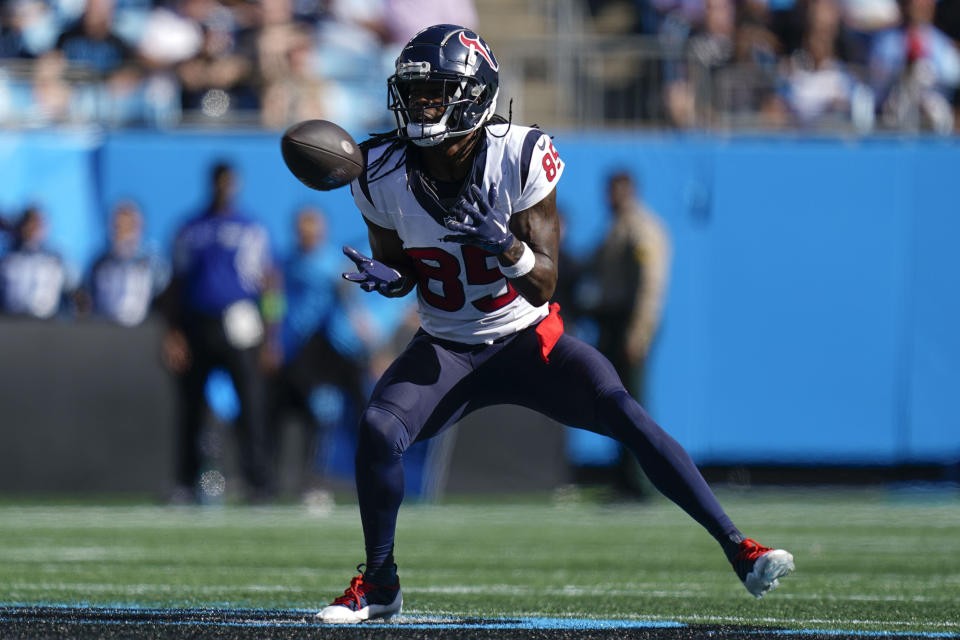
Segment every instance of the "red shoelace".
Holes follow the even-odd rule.
[[[343,605],[347,606],[354,605],[351,609],[356,610],[360,607],[361,599],[365,598],[366,593],[375,588],[375,585],[371,585],[364,583],[362,574],[354,577],[351,581],[349,587],[345,590],[344,594],[333,601],[332,605]]]
[[[745,539],[740,544],[740,550],[733,560],[735,561],[739,560],[754,561],[764,554],[772,550],[772,549],[764,546],[751,539]]]

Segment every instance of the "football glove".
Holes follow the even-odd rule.
[[[396,270],[376,260],[365,256],[350,246],[343,246],[343,253],[356,264],[358,272],[342,273],[343,278],[349,281],[358,283],[366,291],[376,291],[386,296],[390,296],[399,292],[404,286],[405,278]]]
[[[458,232],[458,235],[446,235],[441,240],[480,247],[492,254],[500,255],[512,246],[514,237],[507,224],[507,215],[496,207],[497,193],[497,185],[491,185],[487,201],[485,201],[480,187],[476,185],[471,185],[472,201],[464,197],[453,208],[459,219],[449,219],[444,223],[447,229]]]

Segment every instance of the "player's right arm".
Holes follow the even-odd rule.
[[[407,254],[403,251],[403,244],[396,231],[379,226],[364,218],[368,228],[368,237],[373,259],[378,261],[396,270],[403,279],[390,294],[383,293],[389,297],[400,297],[405,295],[413,289],[417,282],[414,264]]]
[[[388,214],[375,206],[365,175],[361,176],[351,184],[351,193],[368,229],[368,238],[372,253],[372,258],[367,257],[351,247],[345,246],[342,251],[356,264],[357,271],[343,274],[344,278],[358,284],[366,291],[375,291],[387,297],[401,297],[410,292],[417,282],[415,270],[412,260],[403,252],[403,244]]]

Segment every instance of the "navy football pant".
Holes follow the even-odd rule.
[[[491,345],[466,345],[434,338],[421,330],[382,376],[360,421],[356,462],[356,481],[366,547],[368,572],[391,562],[397,516],[404,489],[402,454],[412,443],[429,438],[474,410],[494,404],[514,404],[534,409],[561,423],[613,437],[634,452],[646,474],[657,489],[687,512],[727,549],[741,537],[684,449],[649,417],[642,407],[627,393],[610,362],[594,348],[565,333],[549,355],[549,364],[542,360],[534,326]]]

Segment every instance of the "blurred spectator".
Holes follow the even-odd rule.
[[[179,378],[180,403],[177,484],[175,499],[182,500],[194,496],[201,466],[200,436],[205,414],[204,386],[213,367],[223,367],[231,378],[241,406],[236,422],[242,471],[247,484],[248,499],[256,501],[268,498],[272,490],[267,449],[265,384],[259,365],[260,350],[266,330],[257,304],[263,294],[270,263],[267,234],[264,228],[242,215],[234,203],[236,177],[231,165],[219,163],[211,171],[211,202],[197,217],[190,219],[179,231],[174,242],[173,279],[164,297],[169,329],[164,339],[163,354],[165,363]]]
[[[356,53],[369,53],[374,49],[379,49],[381,45],[389,39],[388,30],[383,21],[383,0],[326,0],[325,5],[327,12],[323,20],[316,22],[319,38],[324,44],[332,42],[337,46],[350,48]],[[386,52],[395,59],[396,52]]]
[[[399,53],[399,49],[419,31],[434,24],[453,24],[475,29],[477,25],[477,13],[473,0],[446,0],[439,2],[432,0],[383,0],[382,11],[386,45],[394,57]]]
[[[733,62],[735,38],[735,6],[732,0],[706,0],[703,24],[684,44],[684,53],[692,58],[698,71],[702,69],[710,77],[719,69]],[[671,57],[667,61],[664,97],[668,117],[675,126],[687,128],[697,123],[696,85],[698,79],[690,75],[686,60]],[[665,22],[661,38],[668,50],[677,55],[675,48],[678,41],[683,42],[691,25],[670,20]]]
[[[34,57],[52,48],[59,34],[57,17],[50,3],[40,0],[10,0],[0,3],[0,49],[3,53],[2,57]]]
[[[311,64],[314,72],[323,83],[323,111],[329,119],[336,121],[348,130],[376,130],[393,123],[391,114],[383,108],[383,76],[392,74],[398,47],[391,46],[386,48],[382,45],[388,38],[387,28],[383,21],[381,0],[332,0],[326,4],[330,14],[317,23],[312,43]]]
[[[266,0],[263,4],[263,25],[256,38],[257,59],[263,84],[261,122],[267,127],[280,128],[304,119],[329,117],[325,103],[327,90],[326,86],[314,69],[314,32],[305,25],[293,21],[293,7],[290,0]]]
[[[737,5],[737,24],[734,60],[739,69],[740,75],[731,87],[728,110],[741,111],[758,111],[762,114],[769,114],[770,103],[776,96],[777,61],[783,52],[783,46],[776,34],[771,29],[771,18],[768,4],[762,0],[744,0]],[[776,127],[782,123],[776,117],[772,123]]]
[[[932,24],[937,0],[901,0],[904,17],[901,27],[878,34],[872,47],[870,59],[870,78],[886,123],[898,128],[910,130],[931,129],[940,133],[949,133],[953,127],[953,115],[950,103],[960,81],[960,57],[953,42]]]
[[[713,119],[717,113],[732,116],[760,114],[762,124],[777,126],[782,124],[781,114],[776,108],[776,74],[778,58],[783,48],[781,41],[771,27],[772,20],[767,3],[754,1],[706,0],[702,2],[661,3],[660,11],[668,11],[660,26],[659,39],[665,55],[663,99],[668,120],[675,126],[683,128],[717,124]]]
[[[275,65],[270,73],[264,73],[264,87],[262,95],[261,123],[268,128],[280,129],[296,122],[312,118],[331,118],[327,104],[329,85],[313,71],[313,59],[314,51],[312,34],[304,28],[298,28],[291,31],[283,40],[286,46],[284,66]],[[341,118],[336,121],[343,122]]]
[[[17,222],[14,231],[14,248],[0,259],[0,296],[3,312],[43,319],[52,317],[60,310],[63,297],[68,287],[68,275],[63,261],[59,254],[44,246],[47,231],[45,217],[39,208],[32,206],[26,209]]]
[[[851,30],[861,33],[873,34],[896,26],[901,16],[898,0],[841,0],[841,5],[844,22]]]
[[[73,116],[72,107],[73,89],[65,78],[66,62],[61,53],[55,51],[46,54],[37,60],[33,68],[31,87],[30,92],[31,102],[27,105],[21,105],[28,119],[41,123],[62,122],[69,120]]]
[[[302,26],[294,22],[292,0],[263,0],[261,4],[262,10],[262,23],[256,37],[257,57],[261,74],[266,77],[285,75],[289,66],[288,53],[291,47],[290,39],[304,33]]]
[[[593,257],[587,282],[582,287],[581,299],[586,311],[592,315],[598,326],[597,347],[614,365],[626,388],[635,394],[642,390],[643,365],[659,325],[666,289],[671,250],[669,236],[663,223],[643,202],[632,177],[625,171],[610,175],[607,186],[608,204],[612,222],[604,240]]]
[[[612,217],[612,223],[603,242],[594,256],[588,281],[581,289],[585,311],[593,317],[597,326],[597,349],[611,361],[627,390],[642,402],[643,397],[645,361],[659,325],[666,292],[671,250],[669,236],[663,223],[643,202],[632,177],[627,172],[616,172],[609,178],[607,186],[608,207]],[[634,457],[621,449],[620,473],[617,479],[618,489],[630,494],[643,495],[650,492]]]
[[[645,25],[649,29],[653,24],[642,25],[643,18],[641,14],[644,10],[649,11],[652,3],[644,1],[620,0],[586,0],[584,4],[590,17],[591,30],[596,33],[616,34],[639,33]]]
[[[6,2],[0,5],[0,59],[27,57],[31,56],[22,27],[22,21],[20,17],[20,8],[16,2]]]
[[[133,48],[114,32],[114,0],[88,0],[79,19],[62,33],[56,42],[56,51],[60,53],[78,82],[72,87],[71,106],[71,118],[87,121],[98,120],[107,124],[126,124],[148,120],[152,124],[156,124],[144,102],[153,103],[153,110],[158,108],[157,102],[164,102],[164,98],[144,89],[144,70]],[[52,51],[44,57],[54,55]]]
[[[283,265],[285,312],[280,343],[272,345],[273,350],[281,352],[283,365],[274,379],[271,417],[277,454],[281,449],[283,418],[286,413],[294,413],[305,428],[308,445],[305,450],[301,487],[305,499],[313,503],[331,500],[325,488],[324,475],[330,439],[337,428],[352,427],[364,400],[366,345],[361,336],[364,332],[363,318],[356,313],[346,298],[353,291],[342,286],[343,257],[339,250],[326,243],[326,220],[321,211],[308,206],[295,215],[296,248]]]
[[[192,58],[200,53],[204,40],[204,35],[199,23],[179,9],[186,7],[186,0],[177,0],[168,6],[160,5],[153,9],[147,18],[143,27],[138,47],[141,56],[151,68],[158,69],[168,68]]]
[[[134,52],[123,40],[113,33],[113,18],[114,0],[86,0],[85,9],[80,19],[66,29],[59,37],[55,45],[70,65],[89,69],[103,76],[114,74],[126,66],[132,66],[134,61]]]
[[[392,124],[383,108],[382,72],[393,64],[398,47],[422,27],[442,21],[474,26],[479,18],[474,0],[266,0],[259,2],[208,0],[13,0],[0,4],[0,58],[40,58],[40,64],[20,63],[0,68],[0,122],[18,124],[96,122],[111,125],[170,126],[186,120],[260,125],[276,129],[314,116],[334,120],[351,131],[374,130]],[[869,107],[872,95],[888,129],[950,131],[960,76],[951,37],[960,38],[960,0],[836,0],[827,8],[818,0],[581,0],[587,25],[601,44],[575,67],[598,83],[599,92],[561,116],[594,118],[609,125],[665,121],[677,127],[848,127],[845,113],[862,114],[853,122],[860,131],[874,126]],[[651,56],[643,43],[621,48],[618,43],[641,33],[658,35],[659,51]],[[813,12],[832,13],[833,27],[807,25]],[[871,94],[855,78],[869,65]],[[837,32],[831,44],[825,38],[829,28]],[[903,8],[904,27],[893,28],[900,16]]]
[[[139,324],[146,318],[154,299],[165,287],[169,279],[169,268],[159,257],[145,252],[142,247],[142,216],[136,204],[131,201],[123,201],[116,206],[111,223],[110,243],[106,251],[97,258],[92,267],[89,280],[90,295],[93,312],[120,325],[133,326]]]
[[[804,129],[831,122],[849,122],[855,97],[859,95],[869,103],[865,113],[872,114],[873,105],[868,91],[860,86],[855,76],[848,72],[844,63],[839,59],[837,50],[841,25],[839,8],[834,0],[808,0],[806,25],[801,47],[791,55],[784,65],[785,95],[786,103],[796,122]]]
[[[246,110],[256,111],[259,107],[259,100],[254,84],[254,64],[255,52],[250,39],[253,31],[241,33],[235,20],[235,15],[225,6],[209,0],[179,0],[179,4],[185,15],[199,24],[202,31],[202,44],[197,54],[178,65],[178,74],[182,90],[182,105],[184,110],[199,111],[207,118],[220,119],[228,115],[237,116]]]

